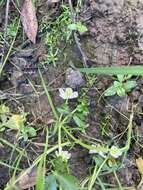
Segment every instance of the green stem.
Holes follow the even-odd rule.
[[[121,151],[128,151],[130,149],[131,139],[132,134],[132,130],[133,124],[132,126],[133,118],[133,111],[130,116],[128,127],[127,141],[127,143],[125,147],[121,148]]]
[[[90,181],[88,190],[92,190],[92,188],[96,180],[99,175],[99,174],[101,171],[101,170],[108,159],[108,156],[103,162],[98,169],[97,171],[97,166],[95,166],[92,177],[91,176],[91,181]]]
[[[6,56],[1,66],[0,67],[0,76],[1,76],[3,69],[9,57],[13,47],[14,43],[16,39],[19,28],[20,22],[20,18],[19,20],[16,32],[16,34],[10,46]]]
[[[80,145],[85,148],[89,150],[93,150],[107,152],[108,150],[108,148],[102,147],[94,147],[90,145],[84,143],[74,137],[64,126],[63,124],[62,126],[63,130],[67,133],[70,138],[74,140],[75,143]]]
[[[19,178],[18,176],[16,180],[11,183],[13,184],[8,184],[8,186],[3,190],[11,190],[10,186],[11,187],[12,185],[12,187],[20,180],[29,172],[31,171],[33,167],[38,165],[38,164],[41,160],[42,158],[43,160],[43,156],[45,153],[44,153],[40,155],[29,168],[25,170],[22,174],[21,176],[20,174]],[[58,148],[58,145],[53,146],[55,147],[50,148],[47,150],[46,155],[47,155],[54,151]],[[61,145],[62,147],[65,146],[69,145],[71,143],[67,142],[66,143],[62,143]]]
[[[52,110],[53,113],[56,120],[59,120],[59,117],[53,103],[50,95],[47,87],[43,78],[41,71],[39,69],[39,72],[42,84],[43,87],[45,92],[48,99],[48,101]]]
[[[119,186],[119,190],[123,190],[122,186],[116,173],[116,171],[113,171],[114,175]]]
[[[61,143],[62,145],[61,140],[61,132],[62,124],[60,122],[58,129],[58,141],[59,153],[61,152]]]

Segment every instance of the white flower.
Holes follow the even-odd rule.
[[[106,158],[106,155],[101,151],[98,152],[101,157]]]
[[[59,91],[60,94],[58,95],[63,99],[71,99],[79,97],[78,96],[78,92],[75,91],[75,92],[71,89],[73,88],[64,88],[66,89],[60,88]]]
[[[107,156],[104,154],[105,153],[100,150],[98,151],[94,149],[90,149],[92,150],[89,150],[89,154],[96,154],[97,153],[104,158]],[[94,145],[91,145],[91,146],[96,148],[98,146]]]
[[[117,158],[122,155],[122,151],[117,147],[115,146],[113,146],[111,147],[109,152],[112,157]]]
[[[89,154],[93,154],[98,153],[98,151],[94,149],[90,149],[92,150],[89,150]],[[98,146],[94,145],[90,145],[95,148]]]
[[[57,150],[55,153],[57,157],[62,157],[63,161],[68,161],[71,157],[71,153],[70,153],[67,151],[60,150],[59,153]]]

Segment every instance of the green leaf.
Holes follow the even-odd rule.
[[[113,67],[115,66],[111,67],[102,67],[86,68],[80,68],[79,71],[90,74],[90,73],[99,74],[117,75],[121,74],[123,75],[130,74],[135,76],[142,75],[143,75],[143,66],[124,66],[116,67],[118,66]]]
[[[52,174],[50,175],[47,177],[46,176],[45,183],[44,189],[47,190],[57,190],[57,184],[55,176],[53,176]]]
[[[88,30],[86,26],[85,26],[80,22],[76,22],[78,23],[73,23],[68,25],[68,29],[72,30],[70,31],[77,30],[82,33],[87,31]]]
[[[77,30],[82,33],[89,31],[88,30],[86,26],[85,26],[80,22],[78,22],[77,25]]]
[[[126,94],[126,92],[124,88],[122,87],[121,87],[117,89],[117,95],[121,97],[124,97]]]
[[[0,132],[6,131],[5,130],[5,128],[3,126],[2,129],[0,125]]]
[[[69,106],[67,104],[63,104],[61,107],[57,108],[58,112],[62,114],[69,114],[70,112]]]
[[[122,87],[122,83],[117,81],[114,81],[114,87],[117,89]]]
[[[116,94],[116,88],[113,86],[109,87],[109,88],[105,90],[104,95],[105,96],[112,96]]]
[[[22,130],[24,128],[24,124],[23,117],[21,115],[17,114],[13,114],[10,118],[5,125],[6,127],[16,130]]]
[[[7,114],[1,114],[0,117],[2,124],[3,125],[7,122],[9,117],[8,116]]]
[[[56,176],[56,178],[63,190],[79,190],[78,183],[77,179],[73,176],[68,174],[64,175],[61,175],[56,173],[55,178]]]
[[[123,77],[125,78],[123,79],[127,80],[131,78],[133,76],[131,75],[127,75]]]
[[[121,82],[125,81],[124,80],[124,75],[119,74],[118,76],[117,74],[117,79]]]
[[[45,185],[45,173],[44,162],[43,158],[42,158],[38,166],[37,174],[36,179],[36,190],[43,190]]]
[[[64,174],[68,172],[68,169],[67,162],[64,162],[62,157],[60,156],[58,157],[57,157],[53,160],[54,170],[58,171],[57,172],[57,173]]]
[[[3,104],[1,105],[0,106],[0,114],[5,114],[10,112],[9,107],[8,107]]]
[[[26,129],[29,137],[35,137],[37,135],[36,130],[32,127],[27,127]]]
[[[79,117],[75,115],[74,117],[73,115],[73,118],[76,124],[80,127],[84,127],[86,125]]]
[[[128,82],[124,83],[124,87],[127,92],[129,92],[131,89],[136,87],[137,85],[136,81],[126,81]]]
[[[70,24],[68,25],[68,29],[72,31],[75,30],[77,30],[77,24],[75,23]]]

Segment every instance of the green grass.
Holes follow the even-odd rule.
[[[87,89],[80,91],[78,99],[74,102],[74,106],[71,106],[70,102],[66,100],[63,104],[57,107],[52,98],[51,92],[40,70],[38,72],[43,90],[47,98],[47,102],[51,109],[53,116],[53,123],[51,129],[47,126],[42,126],[38,131],[43,130],[43,134],[45,134],[45,138],[43,144],[44,149],[40,154],[36,152],[37,157],[34,161],[30,155],[27,148],[20,148],[22,140],[15,137],[15,145],[0,137],[0,143],[11,150],[10,160],[0,160],[0,165],[8,168],[11,175],[11,179],[4,189],[5,190],[10,190],[26,175],[36,166],[37,174],[35,182],[36,190],[90,190],[96,190],[97,187],[102,190],[121,190],[132,189],[129,187],[124,187],[120,179],[119,173],[120,169],[123,169],[123,162],[131,148],[133,132],[133,128],[134,106],[130,113],[130,117],[126,117],[128,124],[124,133],[128,134],[124,138],[125,144],[121,147],[117,148],[124,153],[119,159],[116,159],[110,155],[111,144],[111,140],[100,142],[99,139],[90,139],[86,138],[86,130],[88,126],[88,114],[96,114],[89,112],[90,100],[87,95],[89,90],[92,89],[94,83],[97,75],[122,75],[143,76],[143,66],[138,66],[103,67],[87,68],[79,68],[78,70],[83,73],[86,73],[87,83]],[[44,20],[41,24],[41,31],[46,30],[46,35],[44,39],[46,44],[49,49],[45,63],[51,63],[55,66],[58,59],[58,54],[62,52],[59,48],[60,43],[63,41],[70,44],[72,40],[71,35],[73,30],[78,30],[79,32],[86,31],[86,28],[80,22],[72,23],[71,14],[70,10],[68,6],[62,6],[61,13],[58,18],[49,22],[46,26]],[[69,159],[64,157],[63,153],[69,153],[78,146],[87,151],[87,154],[91,159],[92,164],[90,164],[89,172],[87,177],[81,181],[75,178],[71,173]],[[8,26],[8,35],[10,36],[11,44],[0,68],[0,75],[2,75],[5,66],[10,56],[14,46],[20,25],[20,21],[16,22],[16,21]],[[101,136],[107,136],[110,132],[110,117],[108,121],[107,114],[100,124],[101,128]],[[115,183],[105,182],[104,177],[109,175],[115,178]],[[30,165],[24,171],[21,166],[23,159]],[[35,142],[36,138],[32,142],[28,135],[24,139],[26,144],[33,142]],[[23,138],[25,133],[21,133],[25,130],[24,122],[19,133]],[[38,98],[39,95],[31,81],[29,79],[29,82]],[[77,4],[77,10],[82,5],[82,1],[79,0]],[[91,149],[97,152],[93,155],[88,154]],[[8,128],[13,131],[12,123],[10,123]],[[11,117],[11,113],[7,114],[9,122]],[[101,157],[100,151],[104,154],[105,158]],[[38,133],[34,135],[39,138]],[[118,147],[118,140],[115,145]],[[19,176],[16,174],[23,172]],[[16,122],[14,122],[14,127],[16,126]],[[95,123],[95,128],[98,127]],[[96,145],[93,148],[92,144]],[[17,0],[17,4],[20,2]]]
[[[98,74],[111,75],[120,75],[118,74],[125,75],[130,75],[137,76],[141,75],[142,77],[143,73],[143,66],[119,66],[121,67],[116,66],[114,67],[103,67],[87,68],[81,68],[78,70],[84,73],[91,74],[96,74],[100,75]]]

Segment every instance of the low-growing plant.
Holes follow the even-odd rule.
[[[66,122],[66,123],[70,123],[70,122],[74,121],[74,122],[77,127],[73,128],[73,130],[78,130],[84,133],[85,133],[85,130],[88,126],[87,122],[86,124],[86,119],[89,113],[88,107],[89,103],[88,102],[88,98],[85,96],[78,98],[78,104],[75,109],[71,110],[70,106],[69,105],[67,100],[62,106],[58,108],[59,113],[63,115],[65,117],[67,117]]]
[[[68,190],[66,189],[73,190],[79,190],[79,183],[77,179],[72,175],[71,174],[68,164],[68,160],[70,159],[71,155],[68,151],[63,151],[61,146],[61,150],[57,151],[56,150],[56,155],[54,159],[53,161],[52,159],[53,170],[49,175],[45,177],[45,188],[43,189],[53,189],[57,190],[58,188],[58,187],[64,190]]]
[[[112,96],[116,94],[121,97],[124,97],[125,96],[127,92],[129,92],[135,87],[136,87],[137,84],[136,81],[132,80],[128,80],[133,76],[129,75],[117,75],[117,79],[114,82],[112,86],[107,89],[104,93],[105,96]]]
[[[43,19],[43,20],[40,27],[41,27],[41,31],[44,32],[46,31],[46,36],[44,39],[45,43],[48,47],[48,54],[43,62],[44,64],[48,64],[52,63],[55,66],[57,59],[58,55],[62,52],[65,47],[61,48],[63,46],[61,45],[64,41],[64,47],[66,43],[69,43],[69,45],[72,41],[71,35],[73,30],[76,30],[82,33],[83,32],[87,31],[87,28],[81,22],[73,23],[71,17],[71,12],[69,7],[64,5],[62,5],[61,12],[60,16],[55,20],[51,20],[49,19],[46,24],[46,19]]]
[[[51,97],[48,89],[42,76],[41,72],[39,71],[43,87],[47,96],[48,101],[52,109],[56,124],[55,127],[56,127],[58,147],[57,151],[55,153],[56,157],[53,161],[53,172],[49,173],[50,179],[47,180],[48,187],[55,189],[55,190],[60,189],[70,189],[72,190],[77,188],[71,184],[77,184],[74,180],[71,181],[66,179],[71,179],[70,174],[68,170],[68,160],[70,157],[70,152],[62,150],[62,143],[66,138],[70,142],[70,146],[77,144],[84,148],[88,150],[90,154],[96,155],[95,160],[96,163],[92,174],[87,178],[85,183],[83,183],[81,188],[77,189],[82,189],[92,190],[95,184],[100,186],[102,182],[100,180],[100,184],[98,184],[99,178],[104,175],[107,175],[107,173],[113,173],[115,177],[118,182],[118,187],[122,187],[118,178],[116,171],[123,166],[122,162],[121,160],[126,153],[130,148],[132,136],[133,109],[129,119],[129,123],[127,127],[127,140],[125,145],[121,147],[117,144],[105,143],[102,142],[98,143],[97,142],[93,144],[89,143],[85,140],[74,136],[74,134],[71,128],[70,121],[73,120],[73,116],[77,110],[85,110],[85,114],[87,111],[81,105],[80,109],[76,109],[79,104],[72,110],[69,107],[70,104],[68,104],[69,99],[78,98],[78,92],[71,89],[72,88],[59,89],[60,94],[58,95],[65,100],[64,106],[58,109],[59,113],[58,113],[56,108],[55,108]],[[57,175],[62,177],[57,179]],[[80,126],[75,129],[79,130]],[[68,146],[65,150],[69,150]],[[74,181],[74,183],[71,182]]]
[[[9,38],[11,38],[16,37],[17,33],[18,21],[18,20],[16,17],[15,20],[14,18],[8,26],[7,29],[7,34]]]
[[[77,31],[81,33],[87,32],[88,28],[87,30],[87,27],[80,22],[75,22],[77,23],[73,23],[68,25],[68,29],[71,31]]]
[[[44,64],[48,64],[52,63],[55,67],[56,60],[57,62],[58,52],[59,54],[62,50],[62,48],[59,48],[59,46],[62,41],[67,41],[65,40],[69,39],[69,30],[67,27],[68,25],[72,23],[71,18],[70,9],[66,6],[63,5],[61,9],[61,13],[55,20],[51,19],[48,18],[47,23],[46,22],[47,17],[43,19],[41,24],[40,27],[42,32],[45,32],[45,36],[44,39],[45,43],[48,48],[48,54],[44,61],[43,62]]]
[[[32,127],[26,126],[26,118],[27,114],[25,113],[19,114],[15,114],[11,113],[9,107],[3,104],[1,104],[0,107],[0,132],[2,132],[6,130],[7,128],[12,130],[16,130],[17,131],[19,135],[19,139],[23,138],[25,141],[30,137],[36,136],[36,130]]]

